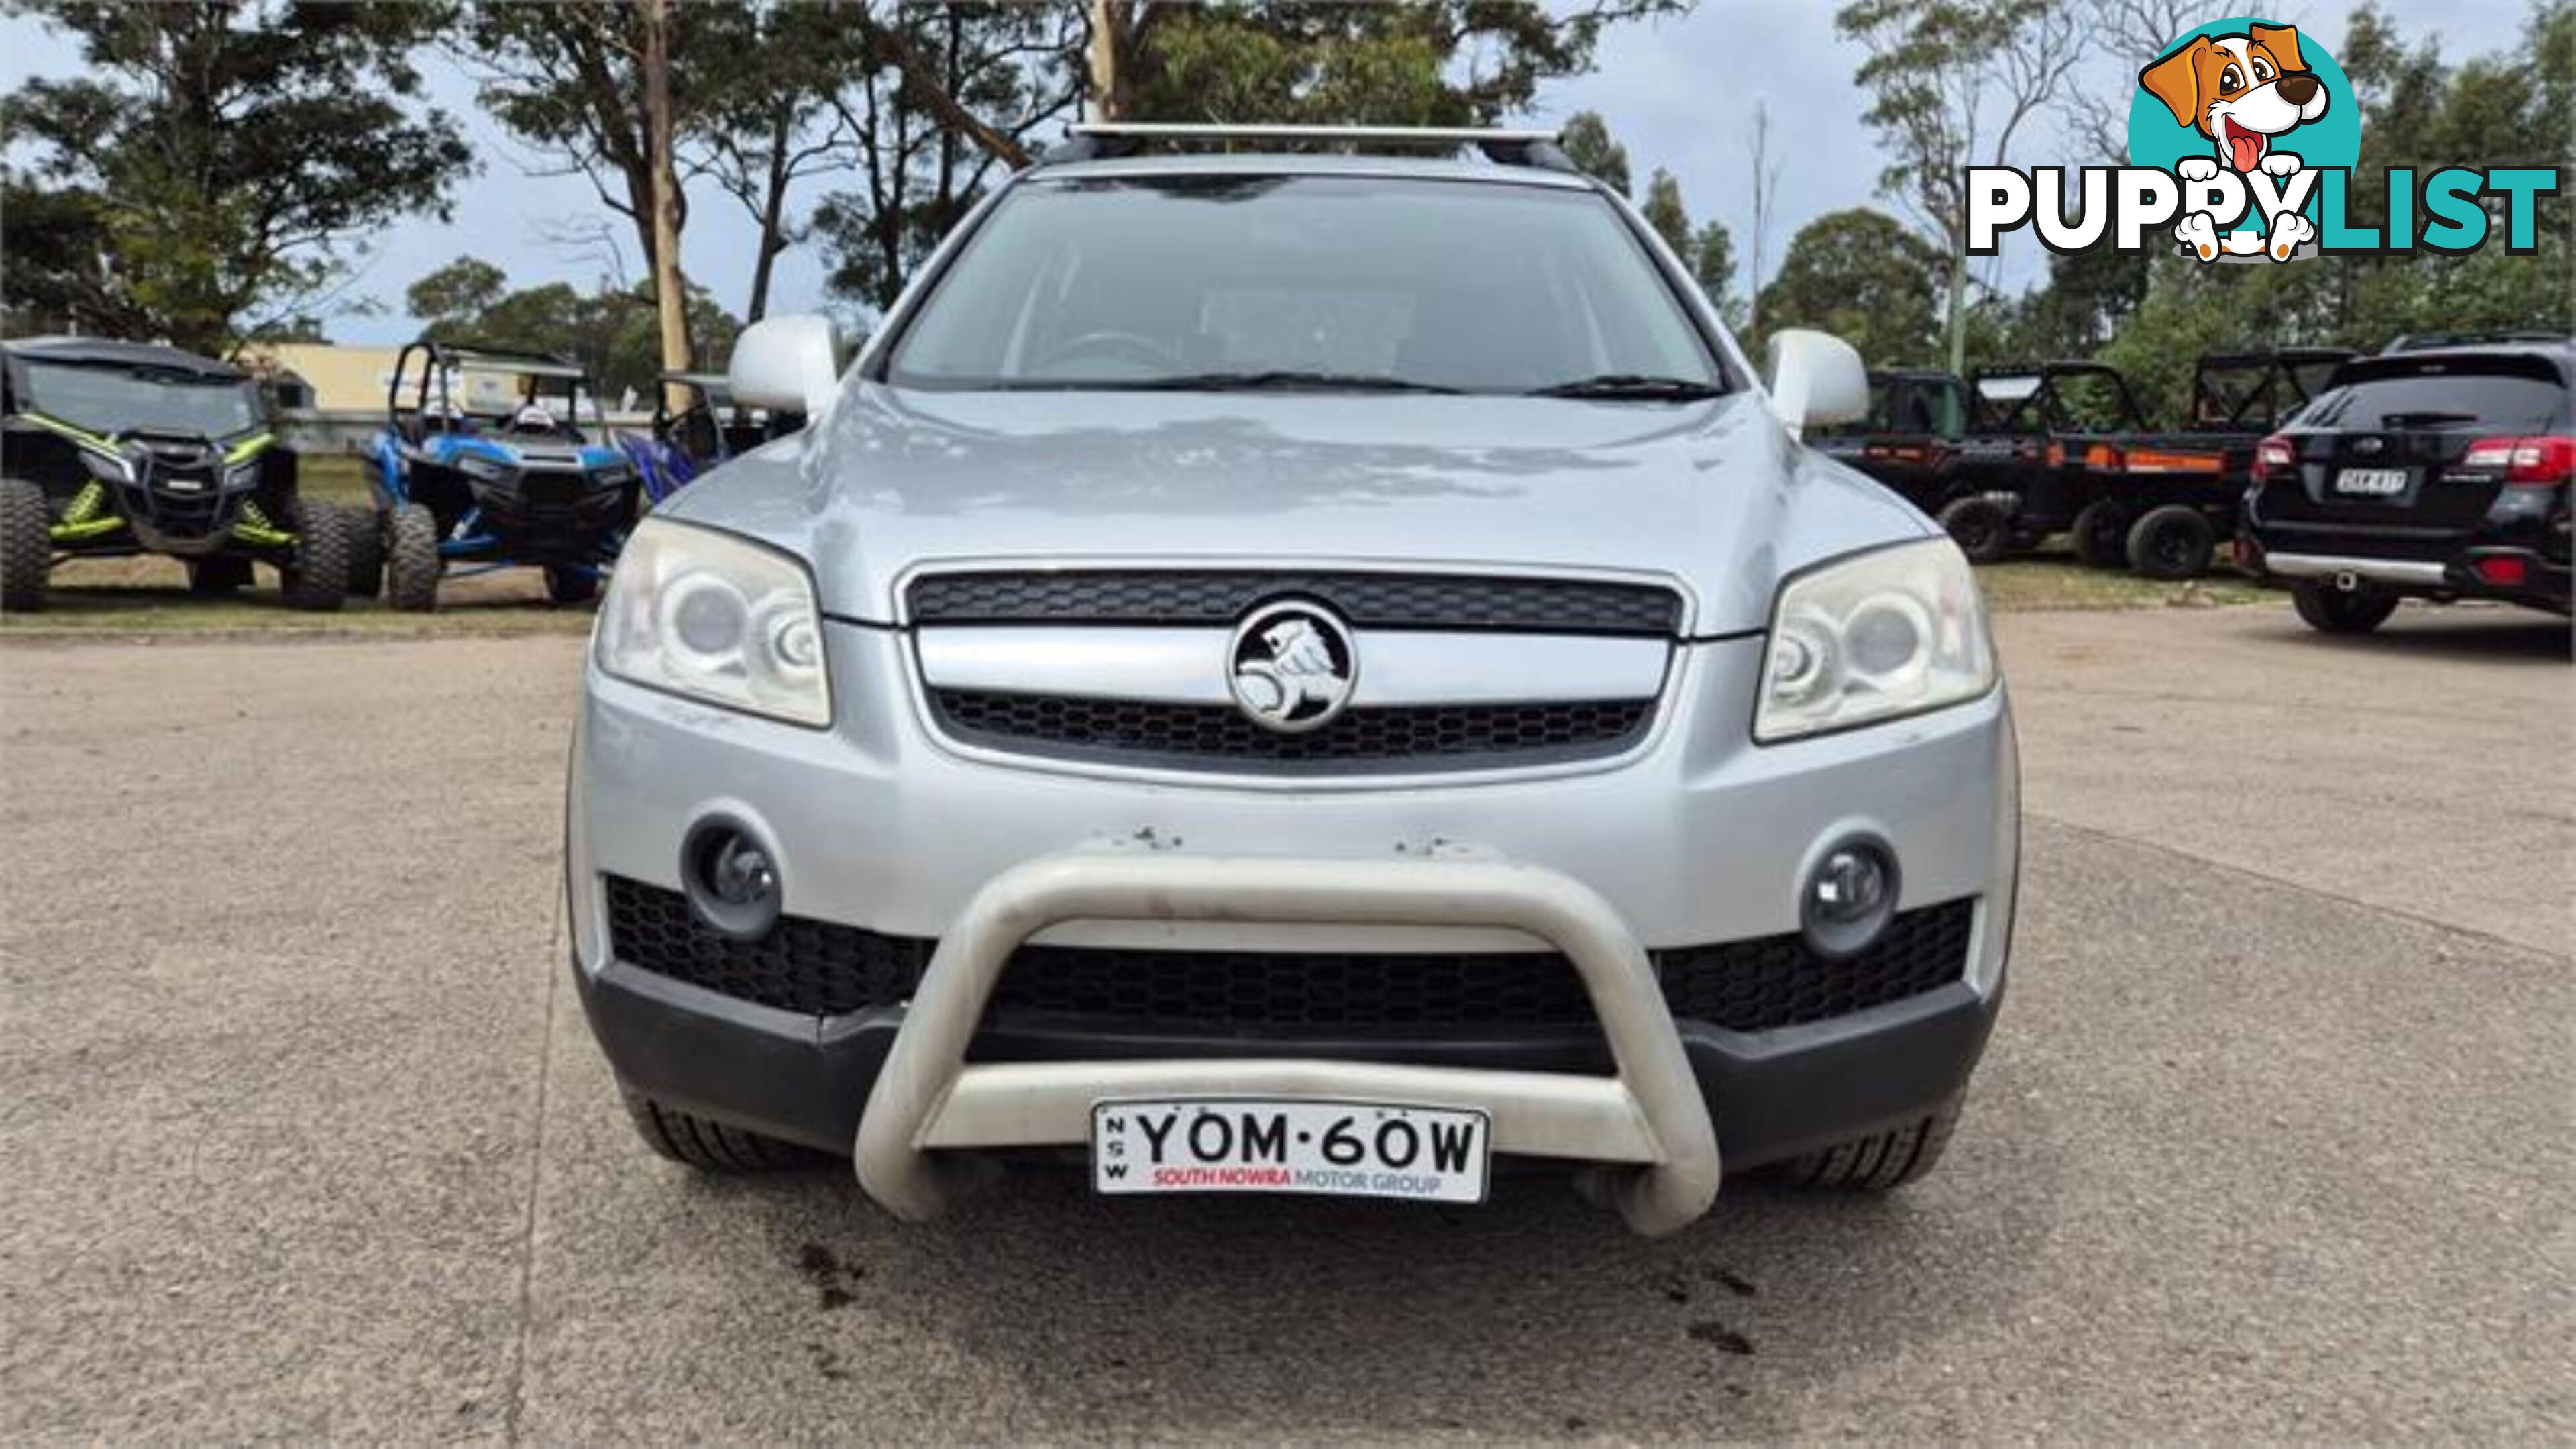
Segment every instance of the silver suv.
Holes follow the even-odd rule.
[[[813,420],[679,493],[628,541],[595,628],[571,767],[567,863],[576,980],[646,1141],[707,1169],[847,1154],[868,1194],[902,1218],[927,1218],[1012,1148],[1078,1157],[1101,1193],[1300,1192],[1480,1202],[1497,1157],[1553,1163],[1643,1233],[1675,1231],[1707,1210],[1725,1173],[1764,1168],[1811,1185],[1890,1188],[1933,1165],[1998,1008],[2018,857],[2015,738],[1976,587],[1960,553],[1914,509],[1799,443],[1804,424],[1854,417],[1867,402],[1859,358],[1828,336],[1782,333],[1766,388],[1684,271],[1633,211],[1533,133],[1333,132],[1397,154],[1190,154],[1182,128],[1091,127],[1007,183],[957,228],[844,376],[819,319],[777,318],[744,335],[730,369],[735,397]]]

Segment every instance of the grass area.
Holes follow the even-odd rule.
[[[2202,608],[2258,603],[2279,596],[2222,565],[2200,579],[2178,582],[2153,581],[2121,570],[2089,568],[2061,557],[2030,557],[1977,568],[1978,580],[1992,612],[2147,609],[2167,607]]]
[[[364,506],[372,505],[372,496],[359,458],[354,454],[305,454],[298,459],[297,476],[299,492],[318,500]]]

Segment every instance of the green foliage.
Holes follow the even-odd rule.
[[[1529,107],[1542,81],[1589,70],[1601,29],[1615,22],[1686,9],[1686,0],[1601,0],[1568,9],[1519,0],[1448,0],[1400,5],[1281,3],[1113,5],[1120,53],[1117,102],[1126,120],[1173,122],[1482,125]],[[836,191],[818,208],[812,228],[830,260],[832,293],[873,309],[889,305],[922,259],[987,186],[990,163],[928,104],[919,77],[928,77],[1001,137],[1018,142],[1069,107],[1078,94],[1085,29],[1064,23],[1066,8],[1025,5],[904,6],[870,14],[878,37],[837,100],[858,141],[861,187]]]
[[[1867,46],[1869,57],[1854,75],[1873,102],[1862,118],[1877,131],[1890,160],[1880,179],[1880,190],[1920,222],[1946,260],[1943,293],[1947,361],[1954,371],[1962,365],[1969,299],[1965,243],[1965,171],[1972,164],[2003,164],[2021,127],[2055,99],[2086,48],[2090,26],[2067,0],[1851,0],[1834,17],[1838,34]]]
[[[648,396],[661,371],[657,310],[649,284],[621,289],[604,283],[588,294],[560,282],[512,291],[501,268],[474,257],[461,257],[414,282],[405,292],[406,309],[422,322],[421,336],[451,343],[480,343],[562,353],[584,364],[610,405],[627,389]],[[741,325],[704,290],[693,288],[689,300],[690,330],[707,359],[719,361],[728,354]]]
[[[810,223],[829,265],[828,290],[872,310],[889,307],[921,260],[995,181],[996,156],[943,121],[908,74],[935,77],[947,96],[1004,138],[1025,143],[1042,125],[1067,113],[1078,93],[1080,29],[1062,10],[1035,6],[904,6],[882,16],[831,101],[856,149],[858,185],[827,194]]]
[[[2496,237],[2470,255],[2335,256],[2284,264],[2206,265],[2187,259],[2156,258],[2142,299],[2101,354],[2131,374],[2150,412],[2175,417],[2186,405],[2192,362],[2203,351],[2298,345],[2340,345],[2372,350],[2407,332],[2513,327],[2576,329],[2576,261],[2569,254],[2569,197],[2541,202],[2536,253],[2511,256],[2501,243],[2502,205],[2490,207]],[[2348,218],[2353,225],[2380,226],[2385,216],[2384,168],[2453,164],[2537,164],[2576,169],[2576,4],[2554,0],[2534,8],[2522,44],[2508,53],[2448,66],[2430,41],[2407,46],[2384,11],[2368,5],[2356,12],[2338,57],[2362,106],[2362,146]]]
[[[1732,236],[1723,224],[1713,219],[1702,224],[1692,237],[1690,246],[1681,253],[1695,279],[1731,326],[1740,326],[1743,321],[1743,302],[1733,289],[1735,262]]]
[[[1677,180],[1667,171],[1659,166],[1651,174],[1644,199],[1638,210],[1647,223],[1676,255],[1687,258],[1692,249],[1691,223]]]
[[[1125,61],[1126,117],[1165,121],[1455,125],[1485,124],[1530,107],[1541,81],[1588,72],[1602,29],[1609,24],[1686,10],[1685,0],[1598,0],[1575,6],[1548,6],[1532,0],[1427,0],[1406,5],[1265,2],[1156,6],[1148,16]]]
[[[410,52],[440,24],[441,7],[288,3],[284,0],[207,0],[147,5],[31,0],[21,6],[79,42],[86,72],[74,80],[30,80],[0,101],[0,127],[11,139],[6,204],[0,220],[9,326],[156,335],[201,352],[224,353],[251,331],[318,297],[346,274],[346,245],[408,213],[449,216],[449,192],[474,164],[454,119],[424,106]]]
[[[1933,247],[1888,214],[1864,207],[1829,213],[1810,222],[1793,237],[1773,279],[1762,291],[1761,312],[1765,330],[1799,327],[1827,331],[1853,344],[1872,368],[1940,365],[1942,345],[1937,306],[1946,259]]]
[[[1743,299],[1734,291],[1735,256],[1732,236],[1723,224],[1712,219],[1694,229],[1678,180],[1659,166],[1650,175],[1638,213],[1683,263],[1711,302],[1731,325],[1740,325],[1744,314]],[[1577,112],[1562,129],[1562,145],[1578,167],[1626,196],[1630,186],[1628,153],[1611,135],[1605,121],[1596,112]]]
[[[1561,128],[1560,145],[1568,157],[1580,169],[1625,197],[1633,191],[1629,157],[1626,149],[1612,138],[1604,119],[1598,112],[1586,110],[1572,114]]]

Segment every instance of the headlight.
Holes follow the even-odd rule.
[[[122,456],[84,449],[78,455],[92,473],[104,481],[128,484],[134,480],[135,474],[131,461]]]
[[[1756,742],[1767,743],[1915,714],[1980,697],[1994,686],[1995,670],[1987,625],[1969,566],[1955,545],[1943,537],[1872,551],[1822,565],[1787,581],[1775,603],[1754,727]]]
[[[783,554],[732,535],[654,518],[640,525],[619,553],[597,627],[594,656],[601,670],[628,681],[784,721],[818,727],[830,724],[832,713],[814,590],[807,569]]]
[[[261,481],[262,467],[260,460],[254,459],[230,467],[224,472],[222,485],[225,490],[242,490],[254,487]]]
[[[485,457],[469,454],[458,457],[456,467],[470,478],[485,482],[494,482],[508,478],[516,471],[513,466]]]

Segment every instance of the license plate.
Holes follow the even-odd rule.
[[[2405,469],[2367,468],[2344,468],[2335,477],[2334,492],[2345,495],[2381,497],[2402,493],[2406,487],[2408,475]]]
[[[1477,1203],[1485,1198],[1491,1132],[1487,1115],[1478,1111],[1393,1104],[1314,1100],[1190,1099],[1102,1101],[1092,1108],[1092,1155],[1095,1191],[1104,1194],[1267,1192]]]

